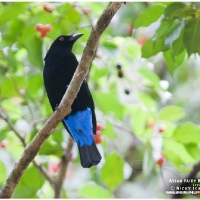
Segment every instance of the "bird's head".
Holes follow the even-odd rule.
[[[79,34],[69,35],[62,35],[57,38],[52,44],[51,46],[53,47],[57,46],[55,47],[62,47],[67,48],[71,50],[75,41],[83,35],[84,34],[77,33]]]

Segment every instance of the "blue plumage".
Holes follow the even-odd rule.
[[[63,120],[66,125],[71,133],[72,135],[72,136],[80,148],[81,147],[84,145],[90,146],[94,141],[92,134],[93,130],[92,119],[92,113],[90,108],[88,108],[85,110],[76,112],[75,114],[71,115],[70,115],[67,117],[68,118]]]

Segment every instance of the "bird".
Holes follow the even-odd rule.
[[[74,101],[71,106],[71,113],[64,117],[62,123],[73,139],[77,144],[79,151],[81,164],[83,168],[89,168],[96,165],[100,163],[102,157],[98,150],[94,140],[93,134],[96,134],[96,128],[97,124],[96,119],[94,102],[87,83],[85,78],[82,84],[81,83],[80,89]],[[67,35],[62,35],[55,39],[48,50],[44,59],[44,65],[43,76],[44,84],[49,101],[53,111],[57,109],[60,102],[68,87],[76,69],[78,65],[77,57],[72,53],[72,48],[76,40],[84,34],[78,33],[79,34]]]

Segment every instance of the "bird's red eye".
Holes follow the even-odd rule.
[[[64,37],[60,37],[59,39],[60,41],[64,41]]]

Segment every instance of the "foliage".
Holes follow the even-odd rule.
[[[76,146],[72,152],[72,158],[67,170],[63,190],[63,197],[106,198],[129,198],[168,197],[165,193],[164,183],[168,183],[167,175],[174,176],[171,172],[178,173],[181,178],[191,170],[193,165],[200,159],[199,152],[200,130],[198,124],[200,115],[197,111],[199,100],[194,96],[199,93],[199,89],[192,81],[198,81],[199,69],[193,66],[195,62],[194,54],[198,62],[200,50],[200,30],[199,15],[200,3],[191,3],[173,2],[163,3],[133,3],[129,2],[121,8],[100,40],[98,49],[92,64],[89,76],[89,83],[96,107],[96,111],[98,122],[103,128],[101,135],[104,139],[97,145],[103,157],[103,161],[96,167],[89,169],[82,169],[80,165]],[[94,3],[83,2],[79,3],[16,3],[2,2],[0,6],[0,85],[0,99],[1,107],[6,113],[14,126],[28,144],[46,120],[52,113],[43,84],[42,74],[43,68],[43,59],[52,41],[60,35],[80,32],[84,34],[76,43],[73,50],[79,60],[93,25],[103,10],[108,6],[108,2]],[[2,185],[13,166],[23,152],[24,148],[17,136],[4,120],[0,119],[0,187]],[[69,136],[60,124],[51,136],[44,144],[35,160],[45,167],[53,179],[57,176],[60,161]],[[24,174],[14,193],[14,198],[53,198],[53,189],[38,169],[31,165]],[[35,28],[35,24],[51,24],[51,30],[43,38]],[[157,162],[163,155],[166,159],[161,166]],[[156,188],[163,183],[159,193]],[[162,178],[161,172],[166,175]]]

